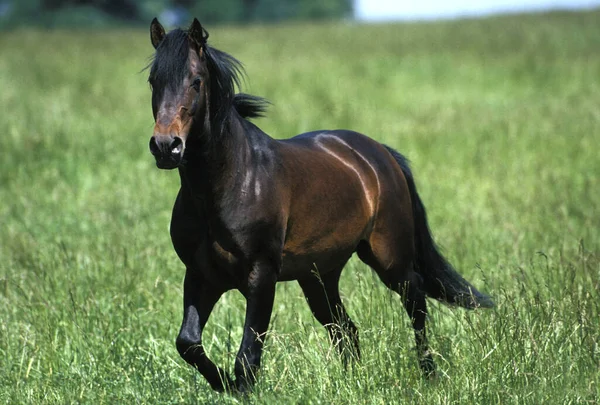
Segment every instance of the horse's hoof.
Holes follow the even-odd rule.
[[[419,360],[419,365],[423,375],[426,379],[434,379],[436,376],[436,366],[431,355],[429,354]]]
[[[228,374],[226,374],[222,376],[222,377],[218,382],[210,384],[212,389],[217,392],[224,392],[231,393],[236,391],[236,387],[234,381],[230,378]]]
[[[240,378],[238,377],[235,382],[235,391],[237,394],[244,395],[251,393],[253,389],[253,383],[244,378]]]

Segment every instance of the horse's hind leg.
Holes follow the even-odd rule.
[[[372,238],[370,246],[366,244],[359,246],[357,252],[360,258],[374,270],[387,287],[400,295],[405,309],[411,321],[415,336],[416,346],[420,368],[425,376],[429,377],[435,374],[435,364],[429,351],[425,325],[427,315],[426,296],[420,287],[422,281],[420,276],[414,271],[413,254],[410,248],[411,244],[396,244],[392,246],[388,243],[377,243],[386,239]],[[403,252],[402,245],[407,246]],[[410,241],[397,241],[401,242],[412,242]]]
[[[351,358],[360,358],[359,340],[358,331],[348,314],[341,300],[339,293],[339,279],[343,266],[337,270],[327,273],[323,275],[313,274],[305,278],[298,280],[311,310],[315,317],[328,331],[332,343],[337,347],[341,355],[345,366]]]
[[[400,294],[406,311],[411,320],[414,331],[417,350],[420,368],[426,377],[432,376],[435,372],[435,364],[429,351],[425,325],[427,316],[426,297],[419,287],[419,283],[413,280],[409,281],[394,283],[398,286],[393,290]]]

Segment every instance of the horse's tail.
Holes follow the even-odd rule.
[[[415,232],[416,264],[416,271],[423,279],[422,288],[427,295],[440,301],[470,309],[479,307],[490,308],[494,306],[493,300],[488,296],[480,292],[460,275],[442,255],[436,245],[429,230],[425,208],[417,192],[412,173],[407,159],[392,148],[385,146],[400,166],[408,185],[412,204]]]

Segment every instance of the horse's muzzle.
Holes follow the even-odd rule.
[[[150,151],[155,158],[157,167],[161,169],[173,169],[179,166],[182,162],[184,147],[185,147],[183,139],[177,136],[162,135],[158,136],[155,135],[151,137],[149,145]]]

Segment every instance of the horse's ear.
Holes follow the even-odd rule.
[[[156,49],[162,41],[165,35],[165,31],[163,27],[156,18],[154,18],[151,23],[150,30],[151,40],[152,44],[154,47]]]
[[[205,45],[209,36],[208,32],[203,28],[197,18],[194,19],[188,31],[189,38],[193,41],[201,48]]]

